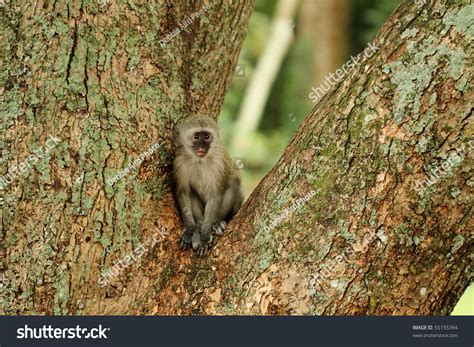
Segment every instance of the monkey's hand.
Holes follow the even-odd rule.
[[[181,249],[187,249],[191,247],[192,241],[192,237],[195,231],[196,227],[197,226],[191,225],[189,225],[185,227],[181,237],[180,244]]]

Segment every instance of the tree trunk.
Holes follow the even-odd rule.
[[[2,280],[0,314],[64,314],[107,313],[124,314],[143,311],[166,284],[168,278],[179,271],[177,259],[190,262],[188,254],[178,252],[175,246],[180,226],[170,182],[171,148],[171,130],[177,119],[187,115],[204,113],[216,118],[233,75],[254,2],[243,0],[225,4],[212,1],[149,1],[145,0],[41,1],[31,2],[6,1],[0,9],[1,71],[0,77],[1,125],[2,136],[0,178],[1,193],[0,276]],[[113,269],[114,264],[132,253],[137,260],[120,268],[106,286],[100,287],[101,274]],[[128,168],[126,175],[115,182],[114,176]],[[158,242],[150,249],[154,236]],[[165,227],[169,235],[161,236]]]
[[[149,29],[164,12],[156,10],[155,17],[146,15],[149,4],[120,10],[110,3],[107,14],[90,15],[90,10],[60,10],[65,27],[46,16],[31,16],[31,12],[51,13],[40,8],[23,8],[23,17],[7,31],[8,73],[3,72],[2,111],[7,117],[3,124],[2,169],[22,161],[52,134],[62,139],[47,156],[5,189],[2,214],[3,269],[8,283],[0,291],[4,313],[109,314],[448,314],[469,282],[472,259],[472,135],[472,83],[470,45],[473,34],[469,21],[473,6],[464,1],[404,2],[371,43],[380,48],[373,56],[360,59],[341,81],[334,85],[300,127],[279,162],[255,190],[208,257],[201,259],[177,249],[180,228],[169,181],[169,130],[180,111],[217,113],[234,64],[250,4],[238,4],[207,11],[193,35],[177,35],[165,50],[146,45],[154,32],[169,32],[177,25],[154,31]],[[163,142],[154,161],[146,159],[139,168],[110,187],[106,181],[154,142]],[[138,249],[141,241],[144,252],[102,287],[98,283],[99,273]],[[183,7],[170,5],[161,25],[181,17]],[[226,61],[214,59],[218,49],[209,42],[227,44]],[[48,47],[41,46],[32,38],[35,32],[42,34]],[[137,76],[128,76],[127,67],[136,65]],[[73,181],[82,172],[85,179],[77,187]],[[103,41],[98,27],[105,26]],[[23,63],[31,73],[22,74]],[[224,82],[213,76],[228,76]],[[18,58],[29,53],[29,61]]]

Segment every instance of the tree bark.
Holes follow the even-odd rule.
[[[177,245],[181,227],[172,198],[168,151],[160,151],[154,160],[145,160],[138,170],[109,187],[105,181],[158,139],[169,145],[169,131],[179,111],[206,111],[215,117],[226,89],[251,5],[242,3],[209,9],[192,39],[182,33],[164,51],[146,45],[154,18],[162,18],[161,25],[179,17],[175,14],[194,11],[174,4],[150,17],[142,14],[147,4],[120,10],[111,3],[107,16],[79,9],[65,21],[69,25],[45,25],[46,16],[30,16],[42,8],[25,8],[19,26],[1,30],[11,38],[7,47],[8,73],[3,72],[2,109],[7,126],[3,125],[2,169],[23,160],[36,144],[43,144],[50,132],[63,140],[29,172],[6,188],[2,208],[3,273],[9,281],[1,290],[4,313],[107,314],[448,314],[470,281],[472,261],[472,158],[472,55],[469,45],[473,35],[470,17],[473,7],[468,1],[433,1],[425,3],[404,1],[371,44],[380,48],[373,56],[361,59],[321,100],[296,133],[279,162],[255,190],[208,257],[198,259],[190,252],[180,252]],[[102,289],[97,282],[100,272],[133,251],[141,241],[146,251]],[[31,39],[35,30],[45,36],[53,35],[46,49]],[[30,74],[22,75],[22,54],[32,54]],[[126,77],[130,61],[140,62],[138,77]],[[226,62],[211,58],[227,43]],[[416,183],[430,177],[432,183],[419,195]],[[164,227],[168,232],[151,247],[151,236]],[[105,25],[103,42],[95,42],[93,33]],[[440,172],[456,152],[461,160]],[[72,182],[83,171],[86,177],[78,189]],[[135,18],[142,31],[132,35]],[[57,34],[71,39],[59,42]],[[142,76],[150,64],[151,75]],[[225,83],[215,76],[227,76]]]
[[[9,314],[126,314],[142,311],[179,268],[176,258],[189,263],[189,254],[178,252],[175,245],[180,226],[169,177],[172,160],[171,130],[177,119],[192,114],[206,114],[216,118],[233,75],[253,4],[245,0],[229,2],[205,1],[151,1],[145,0],[40,1],[8,1],[0,8],[1,72],[0,76],[1,128],[2,136],[0,178],[11,176],[1,190],[0,278],[4,278],[0,292],[0,313]],[[142,245],[147,251],[122,270],[105,287],[97,285],[101,275]],[[107,182],[130,165],[129,172],[111,186]],[[156,151],[150,150],[139,166],[136,160],[154,144],[160,145]],[[26,172],[17,175],[13,172],[22,162]],[[38,149],[45,153],[27,160]],[[52,136],[60,140],[56,142],[45,143]],[[151,249],[155,233],[159,242]],[[164,237],[159,232],[168,229],[169,236]]]

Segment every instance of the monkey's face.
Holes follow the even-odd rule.
[[[206,131],[197,131],[192,134],[192,148],[195,155],[200,158],[203,158],[208,152],[213,140],[213,136],[210,132]]]

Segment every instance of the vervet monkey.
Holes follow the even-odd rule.
[[[219,130],[215,121],[208,116],[190,116],[179,121],[175,128],[175,136],[176,154],[174,162],[174,174],[176,182],[176,194],[179,207],[184,226],[184,230],[180,241],[181,248],[185,249],[191,246],[201,256],[205,254],[210,247],[212,232],[222,234],[227,222],[234,216],[242,204],[243,200],[240,184],[240,173],[221,143],[219,137]]]

